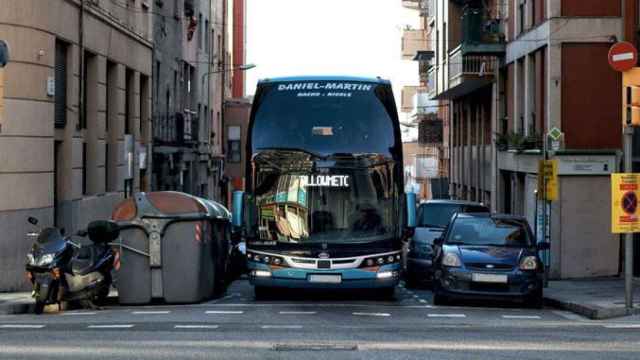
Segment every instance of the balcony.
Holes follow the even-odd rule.
[[[437,72],[437,68],[435,67],[431,67],[427,72],[427,92],[430,98],[432,99],[436,96],[437,92],[436,83]]]
[[[425,30],[421,29],[416,30],[408,29],[404,30],[402,40],[402,60],[411,60],[415,59],[419,52],[428,50],[427,35]]]
[[[415,10],[420,10],[420,6],[421,0],[401,0],[402,4],[402,6],[408,9]]]
[[[462,20],[462,29],[461,50],[464,55],[469,54],[484,54],[503,55],[506,49],[506,45],[502,21],[499,19],[485,17],[485,10],[480,8],[467,8],[463,11]]]
[[[494,81],[494,74],[499,65],[499,57],[492,55],[465,55],[463,52],[463,46],[461,45],[449,53],[448,65],[449,75],[449,84],[448,89],[437,95],[436,99],[454,99],[468,94],[480,88],[490,84]]]

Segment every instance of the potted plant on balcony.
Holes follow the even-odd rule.
[[[498,151],[504,151],[508,150],[508,143],[509,145],[508,138],[509,140],[508,135],[507,133],[502,133],[496,132],[495,134],[494,132],[495,138],[495,144]]]
[[[543,139],[541,134],[534,132],[532,132],[524,138],[523,145],[525,150],[538,150],[542,149],[543,145]]]
[[[524,150],[525,146],[525,136],[521,134],[512,131],[507,134],[508,150],[512,150],[518,152]]]

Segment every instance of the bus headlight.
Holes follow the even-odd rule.
[[[377,276],[378,279],[386,279],[395,278],[398,276],[398,272],[396,271],[385,271],[381,272],[378,272],[376,276]]]
[[[252,276],[257,277],[271,277],[272,275],[270,271],[262,270],[253,270],[252,272]]]

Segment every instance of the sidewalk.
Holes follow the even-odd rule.
[[[0,315],[29,313],[33,311],[34,301],[32,297],[30,292],[17,292],[13,293],[0,293]]]
[[[634,285],[634,303],[635,307],[629,313],[625,307],[624,286],[624,279],[616,277],[590,279],[549,281],[549,287],[544,289],[545,302],[549,305],[568,310],[592,319],[605,319],[624,316],[634,314],[640,314],[640,280],[635,278]]]

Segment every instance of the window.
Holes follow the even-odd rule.
[[[67,57],[68,45],[62,41],[56,40],[55,48],[55,108],[54,106],[55,119],[54,123],[56,128],[64,128],[66,125],[66,111],[67,111],[66,107],[67,99],[66,101],[67,87]]]
[[[87,175],[88,171],[87,166],[87,143],[83,141],[82,146],[82,193],[83,195],[87,195]]]
[[[200,49],[202,49],[203,33],[203,21],[202,23],[203,18],[201,12],[198,17],[198,25],[197,23],[198,29],[198,39],[197,37],[198,47]]]
[[[241,128],[238,126],[228,126],[228,144],[227,161],[234,163],[239,163],[241,160],[241,140],[240,142],[241,134]]]
[[[525,17],[525,5],[524,0],[518,0],[520,1],[518,9],[518,33],[522,33],[525,29],[525,23],[524,25]]]
[[[132,109],[134,89],[134,72],[128,68],[126,71],[125,110],[125,123],[124,134],[132,134],[132,128],[133,118]]]
[[[204,42],[205,40],[205,52],[208,53],[210,52],[210,48],[209,31],[209,21],[207,20],[205,20],[205,26],[203,30],[205,35]]]

